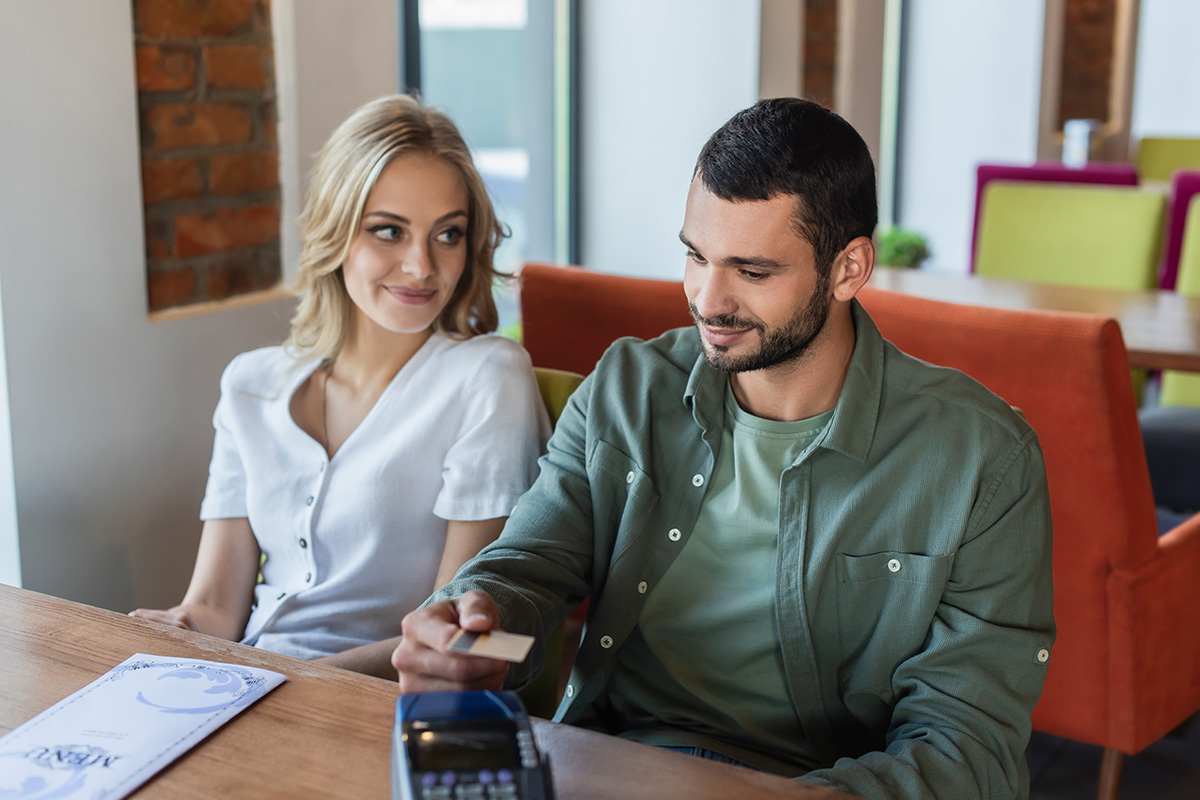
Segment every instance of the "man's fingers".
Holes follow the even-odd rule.
[[[480,591],[473,590],[467,592],[457,599],[458,623],[463,629],[472,631],[481,632],[493,630],[499,626],[499,615],[496,605],[490,596]]]

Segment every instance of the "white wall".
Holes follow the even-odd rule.
[[[295,220],[301,211],[301,199],[315,155],[333,131],[354,109],[371,99],[398,91],[399,77],[398,4],[396,0],[355,0],[352,14],[344,3],[321,0],[274,0],[272,7],[273,34],[275,38],[281,172],[299,179],[284,182],[282,219]],[[300,251],[294,226],[285,226],[283,253],[286,277],[294,279],[294,268]]]
[[[1143,136],[1200,136],[1200,47],[1196,47],[1196,36],[1200,28],[1200,3],[1195,0],[1142,0],[1140,17],[1131,130],[1134,140]]]
[[[1036,155],[1044,3],[1038,0],[905,0],[899,124],[897,222],[927,235],[933,253],[927,269],[960,272],[968,270],[974,203],[974,168],[979,161],[1030,162]]]
[[[580,261],[589,268],[622,274],[675,279],[682,276],[683,250],[677,239],[695,159],[708,136],[734,113],[758,100],[760,0],[591,0],[580,5]]]
[[[0,414],[0,530],[7,530],[4,439],[11,437],[21,582],[28,588],[115,609],[176,602],[189,577],[199,530],[197,518],[211,447],[211,417],[222,367],[237,351],[280,340],[285,332],[291,301],[277,300],[176,321],[147,321],[137,113],[129,0],[56,0],[5,4],[5,22],[0,28],[0,94],[4,99],[0,155],[0,311],[10,415]],[[5,564],[4,579],[11,580],[12,563]]]

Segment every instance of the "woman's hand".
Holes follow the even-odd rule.
[[[130,612],[129,616],[178,628],[194,631],[198,630],[189,612],[178,606],[171,609],[162,610],[154,609],[144,609],[140,608]]]
[[[260,553],[257,541],[246,518],[208,520],[204,523],[195,567],[190,585],[181,604],[168,609],[136,609],[130,616],[187,630],[191,630],[235,641],[242,638],[251,610],[258,571]]]

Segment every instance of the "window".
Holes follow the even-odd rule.
[[[526,261],[539,260],[566,263],[575,261],[574,179],[575,135],[573,91],[576,0],[400,0],[402,29],[401,87],[418,91],[424,102],[448,113],[465,136],[501,219],[512,235],[496,252],[497,268],[510,273]],[[497,294],[502,334],[517,336],[517,299],[510,287],[500,287]]]

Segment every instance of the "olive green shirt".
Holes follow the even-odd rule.
[[[864,310],[854,302],[855,348],[832,419],[814,448],[780,475],[778,548],[774,574],[775,612],[790,702],[821,767],[800,777],[872,798],[1027,798],[1029,790],[1024,752],[1053,641],[1050,514],[1043,460],[1034,432],[1009,406],[964,374],[911,359],[883,340]],[[619,731],[607,692],[617,653],[636,626],[646,599],[690,537],[705,497],[727,421],[723,401],[728,375],[707,365],[695,329],[674,330],[650,342],[616,341],[567,404],[532,489],[519,501],[500,538],[467,565],[433,600],[480,588],[497,600],[503,629],[546,636],[583,598],[591,596],[586,627],[557,720]],[[514,686],[528,680],[541,666],[540,640],[531,658],[511,671]]]

